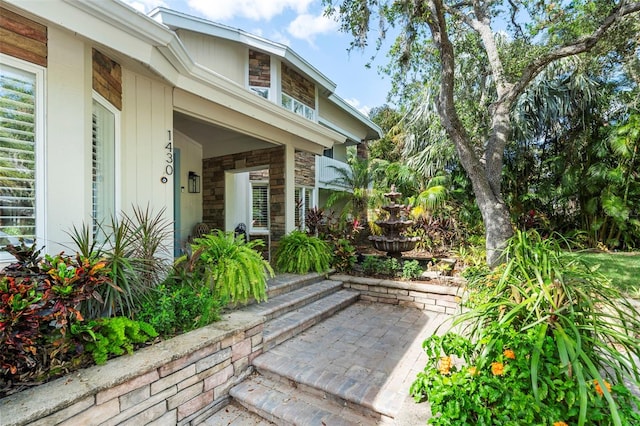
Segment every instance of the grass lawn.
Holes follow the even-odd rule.
[[[601,252],[597,253],[585,252],[575,253],[589,265],[600,265],[599,271],[612,280],[612,284],[633,298],[640,298],[640,253],[615,253]]]

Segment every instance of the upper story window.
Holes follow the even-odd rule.
[[[286,94],[282,92],[282,100],[281,104],[284,108],[289,110],[312,121],[315,120],[315,110]]]
[[[28,242],[35,240],[36,236],[43,237],[44,175],[43,158],[44,150],[43,99],[44,71],[42,67],[6,56],[0,54],[0,245],[19,244],[19,238],[23,238]],[[7,257],[1,253],[0,257]]]
[[[249,54],[248,84],[250,89],[260,96],[266,99],[270,99],[271,75],[271,59],[270,55],[250,49]]]

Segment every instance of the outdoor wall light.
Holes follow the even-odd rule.
[[[200,177],[196,172],[190,171],[188,173],[188,192],[191,193],[200,193]]]

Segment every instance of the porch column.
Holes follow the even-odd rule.
[[[295,149],[292,145],[285,145],[284,173],[285,183],[284,181],[285,191],[285,233],[287,234],[291,232],[295,229]]]

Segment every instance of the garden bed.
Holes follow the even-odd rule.
[[[45,384],[9,396],[1,400],[3,426],[24,425],[47,425],[65,422],[76,424],[145,424],[155,420],[160,424],[178,425],[196,423],[212,414],[228,402],[228,391],[235,384],[243,380],[252,370],[251,361],[262,352],[262,339],[263,319],[242,311],[236,311],[224,316],[221,321],[142,349],[130,356],[123,356],[109,360],[106,364],[83,369]]]

